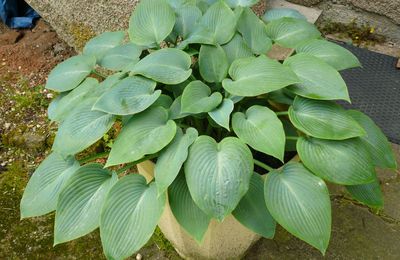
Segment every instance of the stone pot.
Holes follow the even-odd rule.
[[[238,259],[243,256],[248,249],[257,241],[262,237],[249,230],[240,223],[231,215],[227,216],[222,223],[212,219],[204,238],[202,244],[199,244],[192,238],[188,234],[179,224],[173,214],[167,201],[165,208],[158,225],[164,235],[171,243],[180,256],[186,259],[216,259],[220,260],[227,259]],[[137,165],[139,173],[145,177],[149,181],[153,179],[154,175],[154,163],[150,161],[146,161]]]

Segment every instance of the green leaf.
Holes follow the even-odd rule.
[[[167,2],[166,0],[146,0],[139,3],[135,8],[129,22],[129,37],[132,42],[140,46],[146,46],[155,44],[159,44],[172,32],[175,22],[175,15],[174,11]]]
[[[168,114],[167,110],[161,107],[154,107],[139,114],[134,115],[123,128],[121,132],[116,139],[114,143],[107,162],[106,167],[139,160],[140,159],[147,154],[152,154],[158,152],[172,141],[176,133],[176,125],[174,121],[168,119]]]
[[[233,114],[232,121],[232,127],[236,135],[243,141],[256,150],[275,157],[283,162],[285,146],[285,134],[282,123],[273,111],[266,107],[255,105],[247,109],[246,113],[237,112]]]
[[[289,109],[289,118],[295,127],[308,135],[322,139],[341,140],[361,136],[366,134],[363,128],[349,115],[346,112],[341,106],[333,102],[307,99],[297,96],[294,101],[293,105]]]
[[[117,72],[109,76],[96,87],[91,93],[91,97],[99,97],[105,92],[115,85],[121,80],[126,77],[126,74],[121,72]]]
[[[197,6],[189,4],[186,4],[176,9],[175,8],[176,18],[176,22],[174,28],[174,32],[178,35],[185,39],[193,32],[195,28],[197,23],[201,17],[202,16],[202,12],[201,11]]]
[[[154,91],[156,86],[156,82],[139,76],[133,76],[124,79],[102,95],[96,102],[93,107],[94,110],[102,111],[110,114],[119,115],[125,115],[136,114],[143,111],[152,105],[159,97],[161,93],[161,90]]]
[[[201,243],[205,233],[207,231],[210,221],[210,217],[208,216],[196,205],[191,196],[188,188],[186,182],[184,174],[180,174],[171,185],[168,191],[168,196],[171,209],[176,219],[181,226],[199,243]]]
[[[266,23],[273,21],[273,20],[277,20],[285,17],[289,17],[297,19],[305,20],[306,21],[307,20],[305,16],[296,10],[295,9],[287,8],[272,8],[274,9],[267,10],[263,16],[263,18],[262,16],[263,21],[268,22]]]
[[[235,33],[236,25],[236,18],[233,11],[229,7],[224,1],[217,1],[209,7],[205,13],[200,20],[200,24],[204,25],[208,30],[212,32],[213,37],[217,43],[221,45],[226,43],[232,38]]]
[[[229,124],[230,126],[230,116],[234,108],[234,103],[231,99],[227,99],[225,98],[219,106],[207,114],[219,125],[230,131]]]
[[[171,143],[161,152],[159,157],[158,157],[154,172],[158,193],[159,195],[165,192],[169,186],[174,180],[180,171],[183,164],[187,160],[189,146],[195,141],[198,136],[198,133],[196,129],[189,127],[191,128],[186,129],[186,133],[184,135],[180,127],[178,128],[175,137]]]
[[[222,96],[219,92],[215,92],[211,94],[211,90],[207,85],[202,82],[197,80],[190,82],[184,90],[182,95],[181,104],[181,109],[183,113],[191,113],[195,114],[198,113],[209,112],[216,108],[220,104],[222,100]]]
[[[300,43],[311,39],[315,39],[320,37],[321,35],[316,26],[302,19],[298,19],[290,17],[284,17],[279,19],[270,21],[266,26],[267,33],[272,40],[280,45],[284,47],[290,48],[294,48]]]
[[[296,48],[296,53],[307,53],[321,59],[331,66],[337,70],[342,70],[356,67],[360,67],[361,65],[357,57],[348,50],[336,44],[325,40],[315,39],[298,45]]]
[[[229,74],[232,79],[224,79],[222,83],[225,90],[232,94],[240,96],[256,96],[277,90],[292,84],[299,82],[299,80],[289,67],[284,66],[277,61],[271,59],[261,54],[258,58],[252,57],[235,60],[230,67]]]
[[[177,49],[171,48],[165,48],[153,52],[141,60],[134,66],[132,70],[133,74],[139,74],[154,80],[155,81],[166,84],[178,84],[186,80],[190,76],[192,71],[190,68],[191,64],[191,60],[190,56],[183,51]]]
[[[87,98],[93,95],[94,90],[99,87],[99,83],[97,79],[87,77],[81,84],[59,100],[57,105],[54,109],[52,113],[52,120],[58,122],[59,122],[66,118],[70,113],[74,111],[75,108]]]
[[[43,215],[55,210],[59,194],[65,183],[74,171],[75,171],[79,168],[79,164],[72,156],[64,157],[57,153],[53,152],[43,161],[35,171],[29,181],[25,189],[20,205],[21,218],[33,217]]]
[[[54,234],[54,244],[60,244],[83,236],[93,231],[99,226],[101,209],[105,201],[106,196],[113,185],[117,182],[118,178],[116,174],[104,169],[103,165],[91,163],[80,167],[70,178],[61,192],[59,196],[56,212]]]
[[[183,7],[187,5],[196,5],[197,1],[198,0],[167,0],[168,4],[173,8],[176,10]],[[202,1],[204,0],[199,0]]]
[[[175,120],[173,119],[179,119],[187,116],[191,114],[189,113],[184,113],[183,114],[181,106],[182,108],[181,100],[182,96],[178,96],[173,102],[169,110],[169,119]]]
[[[115,120],[115,116],[98,111],[91,111],[95,99],[91,98],[81,103],[60,125],[53,144],[52,150],[67,155],[75,154],[85,149],[103,137],[103,136],[112,126]]]
[[[364,147],[360,139],[355,138],[337,141],[333,140],[326,140],[314,138],[308,138],[300,137],[297,142],[297,151],[304,165],[314,173],[322,178],[334,183],[345,185],[365,184],[374,181],[375,171],[369,152]]]
[[[142,52],[142,48],[139,47],[131,43],[119,46],[118,46],[111,49],[106,52],[99,62],[99,65],[103,67],[108,69],[117,71],[119,70],[123,70],[126,66],[131,65],[136,62],[137,63]]]
[[[125,37],[125,32],[123,31],[116,31],[114,32],[105,32],[89,40],[83,49],[83,54],[89,56],[94,56],[98,62],[102,59],[103,55],[109,50],[115,47],[121,45]]]
[[[362,126],[365,130],[367,134],[361,137],[361,141],[364,143],[365,147],[370,153],[373,160],[375,166],[382,168],[397,169],[397,164],[395,156],[390,144],[386,137],[382,132],[379,127],[375,124],[371,118],[361,112],[354,110],[350,110],[346,112]]]
[[[267,33],[265,25],[254,13],[251,9],[247,8],[243,10],[243,11],[238,21],[237,26],[238,31],[242,34],[244,39],[247,44],[251,49],[253,53],[258,55],[265,54],[270,50],[272,46],[272,42]]]
[[[232,39],[226,44],[222,46],[221,46],[224,50],[228,60],[228,65],[232,64],[236,59],[244,58],[253,56],[253,54],[251,50],[247,45],[240,34],[236,33]]]
[[[57,115],[57,111],[56,113],[59,104],[61,100],[71,92],[71,91],[67,92],[62,92],[53,99],[50,103],[47,109],[47,113],[48,117],[51,121],[57,121],[56,119]]]
[[[268,93],[268,100],[272,101],[276,103],[284,104],[288,105],[292,105],[294,100],[295,95],[289,91],[285,88],[284,88],[282,89],[281,89]]]
[[[221,221],[234,210],[237,205],[248,190],[251,176],[253,171],[253,158],[250,150],[240,139],[233,137],[226,137],[219,143],[209,136],[199,136],[189,150],[189,155],[184,167],[187,184],[191,195],[197,206],[209,216]]]
[[[227,4],[228,6],[232,8],[241,7],[250,7],[258,3],[259,0],[224,0]]]
[[[185,40],[178,44],[177,48],[180,49],[184,49],[190,44],[195,44],[193,43],[200,44],[206,44],[215,45],[216,41],[215,37],[216,37],[212,31],[204,25],[202,24],[197,24],[192,33]]]
[[[254,232],[266,238],[272,239],[275,233],[276,223],[267,209],[266,204],[264,197],[264,182],[260,175],[253,173],[250,183],[250,186],[248,191],[241,200],[237,207],[232,213],[235,218],[242,224]]]
[[[339,99],[349,101],[350,100],[346,84],[339,73],[334,68],[317,58],[305,53],[301,53],[290,57],[285,60],[284,64],[290,67],[297,75],[301,82],[292,86],[288,87],[288,89],[298,95],[312,99],[329,100],[334,100]]]
[[[108,259],[125,259],[143,247],[151,237],[154,231],[164,209],[166,198],[165,193],[161,196],[157,196],[156,186],[154,182],[147,186],[144,176],[133,174],[124,177],[115,184],[109,192],[102,210],[100,224],[100,234],[104,252]]]
[[[71,90],[77,87],[91,72],[94,69],[96,62],[95,58],[92,56],[79,55],[70,58],[57,65],[50,73],[45,87],[48,89],[60,92]]]
[[[199,58],[199,70],[202,77],[205,81],[210,82],[221,82],[226,77],[228,70],[229,66],[226,54],[225,53],[221,46],[202,45],[200,49]]]
[[[375,208],[381,209],[384,205],[384,201],[382,191],[379,182],[378,178],[375,177],[375,181],[371,183],[358,185],[346,186],[347,191],[351,194],[351,196],[357,200],[358,201],[370,207]]]
[[[170,96],[163,94],[162,93],[159,97],[151,106],[155,107],[160,106],[166,109],[169,109],[171,106],[173,102],[172,98]]]
[[[331,231],[331,205],[328,190],[324,181],[318,177],[313,175],[304,167],[299,163],[288,163],[280,170],[276,170],[268,174],[265,184],[264,190],[266,205],[274,219],[284,228],[292,234],[316,248],[325,254],[330,239]]]

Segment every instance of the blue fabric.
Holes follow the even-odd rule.
[[[27,4],[22,0],[0,0],[0,19],[8,26],[12,28],[30,28],[34,26],[34,21],[41,16],[37,13]]]

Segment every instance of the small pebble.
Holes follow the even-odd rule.
[[[142,255],[141,254],[137,254],[136,256],[136,260],[142,260]]]

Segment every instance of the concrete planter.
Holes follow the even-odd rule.
[[[165,236],[172,244],[181,257],[185,259],[216,259],[220,260],[227,259],[237,259],[243,256],[244,254],[251,246],[253,244],[260,239],[260,236],[247,229],[241,224],[230,214],[222,223],[212,220],[206,233],[202,244],[200,245],[183,230],[175,218],[167,201],[165,209],[159,223],[159,227]],[[142,163],[138,164],[138,170],[141,175],[144,175],[149,182],[153,177],[154,163],[147,161]]]

